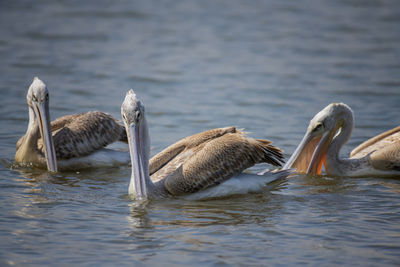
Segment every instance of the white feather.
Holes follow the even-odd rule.
[[[265,173],[264,175],[260,175],[243,173],[238,176],[233,177],[217,186],[212,187],[205,190],[184,197],[185,199],[196,200],[203,199],[220,197],[232,195],[244,194],[261,192],[268,184],[279,179],[285,179],[288,175],[292,174],[292,170],[281,170],[283,171],[271,172]]]
[[[130,156],[128,151],[120,151],[112,149],[103,148],[96,152],[89,155],[85,157],[76,158],[72,158],[67,160],[62,160],[57,162],[60,170],[70,170],[90,168],[103,167],[113,167],[121,165],[127,165],[130,161]]]

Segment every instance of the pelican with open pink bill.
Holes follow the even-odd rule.
[[[379,176],[400,177],[400,126],[387,131],[375,137],[368,140],[357,147],[352,151],[349,158],[339,158],[339,152],[342,146],[347,142],[351,135],[354,123],[354,119],[353,112],[350,107],[342,103],[332,103],[316,114],[310,122],[306,133],[301,142],[291,157],[284,166],[284,169],[292,168],[296,168],[298,172],[310,174],[321,174],[323,164],[327,174],[333,176],[363,177],[364,176]]]

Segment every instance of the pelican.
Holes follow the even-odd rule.
[[[354,123],[353,112],[350,107],[342,103],[332,103],[316,114],[310,122],[306,133],[301,142],[285,165],[283,169],[292,168],[297,168],[298,172],[320,175],[324,164],[326,173],[331,176],[353,177],[376,176],[400,176],[400,126],[379,135],[366,141],[354,149],[351,153],[349,158],[340,158],[339,153],[340,149],[349,139],[351,135]]]
[[[29,109],[29,122],[26,134],[19,139],[16,146],[15,162],[27,165],[33,165],[39,167],[46,168],[50,171],[57,172],[59,168],[64,169],[92,167],[100,165],[106,161],[110,164],[129,163],[129,153],[125,153],[108,149],[101,149],[109,144],[119,140],[127,142],[126,135],[124,127],[117,122],[112,116],[98,111],[69,115],[61,117],[50,123],[49,108],[49,93],[46,86],[39,78],[35,77],[29,88],[27,95],[27,101]]]
[[[283,157],[281,150],[274,146],[270,145],[270,141],[245,137],[243,132],[238,130],[234,127],[218,128],[199,133],[185,138],[168,147],[149,161],[150,147],[150,140],[145,113],[144,105],[136,96],[133,90],[129,90],[121,107],[121,112],[127,134],[132,166],[131,178],[129,188],[129,194],[134,195],[136,199],[143,199],[161,197],[186,195],[198,192],[209,188],[213,188],[219,184],[223,185],[229,179],[257,163],[266,162],[280,167]],[[288,175],[287,171],[273,174],[276,178]],[[242,184],[246,184],[246,178]]]

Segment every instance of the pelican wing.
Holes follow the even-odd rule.
[[[186,137],[171,145],[151,158],[149,165],[149,173],[153,181],[159,180],[165,177],[169,174],[174,171],[192,154],[190,149],[200,145],[201,144],[209,141],[224,135],[228,133],[235,133],[240,132],[234,127],[227,127],[225,128],[218,128],[206,131],[193,135]],[[186,149],[185,153],[181,153],[185,150]]]
[[[187,159],[193,155],[193,151],[192,149],[188,149],[183,152],[183,151],[175,156],[175,157],[171,158],[171,160],[160,169],[151,175],[151,180],[154,182],[160,181],[166,177],[170,174],[176,171]]]
[[[388,170],[400,171],[400,138],[398,138],[397,142],[392,143],[388,146],[386,146],[381,149],[377,151],[372,153],[370,157],[370,161],[372,165],[375,168],[381,170],[390,171]]]
[[[124,133],[126,138],[125,130],[111,115],[101,112],[95,111],[80,114],[76,114],[60,117],[51,123],[52,128],[52,132],[57,158],[58,159],[68,159],[78,157],[85,156],[102,148],[113,142],[124,139]],[[38,144],[39,149],[43,150],[42,140],[40,138]]]
[[[269,140],[258,140],[245,137],[241,131],[236,133],[227,133],[217,138],[204,142],[197,146],[186,149],[182,152],[190,156],[174,171],[169,174],[163,181],[166,189],[173,195],[179,195],[189,193],[193,193],[211,186],[219,184],[257,163],[265,162],[280,166],[283,157],[280,149],[271,145]]]
[[[359,158],[363,157],[376,151],[382,150],[383,149],[388,146],[392,146],[394,144],[398,142],[400,142],[400,126],[399,126],[395,128],[387,131],[376,136],[364,142],[351,151],[350,157]]]
[[[71,114],[73,115],[69,115],[63,116],[51,122],[51,130],[54,136],[54,132],[60,129],[81,115],[82,114]],[[23,135],[17,142],[16,147],[17,151],[25,138],[25,135]],[[41,152],[44,153],[43,148],[43,140],[40,138],[38,141],[38,147],[39,147]]]

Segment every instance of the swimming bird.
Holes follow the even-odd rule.
[[[351,108],[345,104],[341,103],[332,103],[316,114],[310,122],[306,133],[301,142],[285,165],[283,169],[292,168],[297,168],[298,172],[310,174],[321,174],[323,164],[327,174],[331,176],[357,177],[370,176],[400,176],[400,126],[385,132],[364,142],[352,151],[349,158],[340,158],[339,153],[340,149],[349,139],[353,130],[354,120],[353,112]]]
[[[29,109],[29,122],[26,134],[19,139],[16,146],[15,162],[40,167],[47,167],[48,171],[57,172],[59,168],[64,169],[72,169],[99,166],[104,164],[109,165],[115,165],[129,162],[129,153],[125,152],[115,151],[103,148],[109,144],[119,140],[127,142],[124,126],[120,125],[113,117],[105,113],[96,111],[78,114],[69,115],[61,117],[50,123],[49,106],[49,93],[47,87],[39,78],[35,77],[29,88],[27,95],[27,102]]]
[[[182,139],[159,153],[149,160],[150,150],[150,140],[144,105],[136,96],[133,90],[129,90],[121,107],[121,112],[127,134],[132,166],[132,171],[129,189],[129,194],[135,195],[136,199],[142,199],[171,196],[187,195],[218,186],[222,186],[226,180],[238,175],[244,170],[257,163],[266,162],[279,167],[283,161],[283,156],[280,149],[271,145],[271,141],[246,137],[244,133],[234,127],[218,128],[199,133]],[[276,178],[289,175],[285,172],[270,175]],[[240,186],[246,186],[246,178]]]

